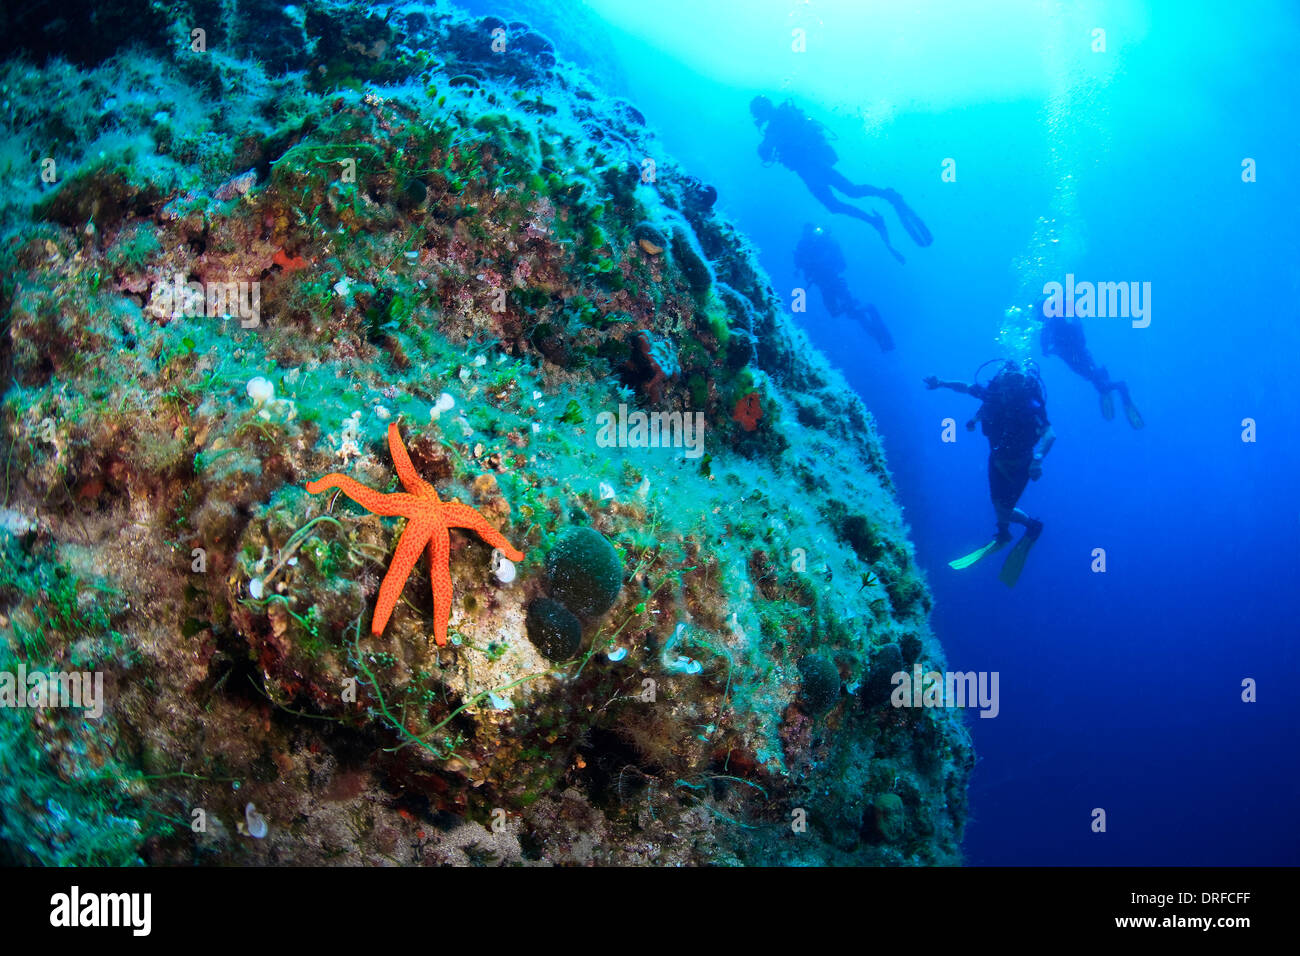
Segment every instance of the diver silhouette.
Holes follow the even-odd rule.
[[[776,106],[766,96],[756,96],[749,104],[756,126],[766,127],[758,151],[761,160],[766,164],[778,162],[798,175],[815,198],[832,213],[848,215],[866,222],[876,229],[889,252],[902,264],[905,258],[891,246],[883,216],[849,204],[834,195],[834,190],[852,198],[879,197],[892,204],[904,228],[919,247],[931,245],[932,236],[922,221],[894,189],[883,189],[867,184],[855,184],[834,168],[838,158],[827,137],[827,130],[788,101]]]
[[[809,223],[804,226],[802,235],[794,251],[794,265],[806,278],[807,283],[818,288],[827,312],[834,316],[846,315],[860,324],[877,342],[882,352],[894,349],[892,337],[875,307],[868,303],[861,303],[851,295],[844,274],[846,263],[841,247],[826,229]]]
[[[959,570],[970,567],[1011,541],[1010,522],[1026,525],[1025,532],[1004,561],[999,577],[1007,586],[1015,586],[1029,552],[1043,530],[1043,523],[1018,508],[1017,504],[1029,481],[1041,478],[1043,460],[1055,441],[1055,435],[1047,416],[1044,387],[1036,365],[1029,359],[1022,364],[1005,360],[988,384],[978,383],[979,369],[974,384],[943,381],[932,375],[923,380],[928,389],[947,388],[979,398],[981,404],[975,415],[966,423],[967,430],[973,431],[978,421],[989,441],[988,480],[996,518],[995,536],[984,546],[969,554],[950,562],[950,566]]]
[[[1099,392],[1102,416],[1107,420],[1114,419],[1114,404],[1112,392],[1119,392],[1126,418],[1133,429],[1144,428],[1144,420],[1131,399],[1126,382],[1112,380],[1105,368],[1097,365],[1087,347],[1082,324],[1078,318],[1048,315],[1045,306],[1048,300],[1044,298],[1028,309],[1032,317],[1041,323],[1040,346],[1043,356],[1057,355],[1077,374],[1094,385]]]

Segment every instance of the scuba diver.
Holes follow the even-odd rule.
[[[891,351],[894,347],[892,337],[874,306],[860,302],[853,297],[843,275],[846,263],[840,246],[826,230],[806,223],[802,235],[794,251],[794,265],[806,278],[808,283],[818,288],[827,312],[834,316],[846,315],[859,323],[878,343],[882,351]]]
[[[973,396],[981,401],[980,408],[966,424],[967,431],[973,431],[978,420],[990,444],[988,479],[997,522],[995,535],[989,543],[968,555],[950,562],[950,566],[960,570],[971,566],[1010,542],[1012,536],[1009,527],[1011,522],[1025,525],[1025,532],[1004,561],[998,578],[1009,587],[1017,582],[1030,550],[1042,532],[1043,523],[1015,507],[1029,481],[1041,478],[1043,460],[1055,441],[1055,435],[1047,417],[1043,384],[1035,363],[1027,359],[1023,364],[1006,360],[987,384],[979,384],[979,372],[991,363],[987,362],[977,370],[974,384],[942,381],[932,375],[923,380],[929,390],[944,387]]]
[[[1112,392],[1119,392],[1126,418],[1134,430],[1144,428],[1144,420],[1132,401],[1125,381],[1113,381],[1105,368],[1097,365],[1087,348],[1082,324],[1079,319],[1048,315],[1045,309],[1048,299],[1044,298],[1030,308],[1030,314],[1041,321],[1040,346],[1043,356],[1056,354],[1076,373],[1094,385],[1100,395],[1101,413],[1106,420],[1113,420],[1115,412]]]
[[[889,252],[902,264],[906,260],[890,244],[883,216],[849,204],[833,195],[832,189],[850,197],[880,197],[892,204],[904,228],[919,246],[929,246],[933,239],[926,226],[894,190],[854,184],[833,168],[839,159],[828,141],[826,129],[788,101],[778,107],[766,96],[756,96],[749,105],[756,126],[767,126],[757,152],[765,164],[778,162],[796,173],[803,181],[815,198],[831,212],[848,215],[863,220],[876,229]]]

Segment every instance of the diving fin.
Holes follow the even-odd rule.
[[[1007,556],[999,573],[999,579],[1009,587],[1014,587],[1020,577],[1029,553],[1044,527],[1041,521],[1035,521],[1027,527],[1026,531]]]
[[[1140,413],[1131,401],[1124,404],[1124,409],[1126,417],[1131,427],[1136,430],[1142,429],[1145,423]]]
[[[954,569],[961,570],[968,568],[977,563],[989,554],[1006,545],[1010,539],[996,537],[984,546],[962,557],[949,562],[949,566]]]
[[[905,203],[897,192],[891,189],[886,191],[885,197],[894,207],[901,224],[915,243],[919,246],[924,247],[931,245],[933,240],[931,233],[917,214]]]
[[[1109,391],[1105,391],[1101,393],[1100,399],[1101,413],[1107,421],[1113,420],[1115,412],[1113,394]]]
[[[868,303],[865,307],[866,318],[863,322],[864,328],[877,342],[882,352],[892,351],[895,347],[892,337],[880,316],[878,310]]]

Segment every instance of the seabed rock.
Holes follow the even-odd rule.
[[[192,56],[139,16],[109,17],[67,57],[2,63],[4,137],[15,156],[56,154],[56,182],[26,177],[0,193],[0,362],[8,373],[0,414],[6,485],[0,541],[0,669],[73,666],[105,675],[104,715],[0,707],[0,851],[7,862],[94,865],[485,863],[556,864],[955,864],[973,755],[959,714],[888,706],[889,676],[904,665],[946,669],[927,619],[930,606],[871,413],[796,327],[744,236],[717,211],[717,194],[651,143],[653,118],[608,95],[566,59],[563,35],[416,3],[378,11],[335,0],[280,10],[261,32],[238,9],[181,2],[168,10],[208,26],[209,56]],[[418,478],[477,512],[523,554],[507,587],[479,537],[453,529],[445,557],[451,594],[432,599],[427,559],[418,559],[381,635],[370,624],[402,523],[302,486],[332,471],[382,491],[399,487],[384,430],[399,422]],[[667,437],[658,448],[599,446],[596,419],[623,406],[670,422],[673,412],[704,416],[702,456]],[[227,292],[259,282],[257,322],[242,322]],[[177,283],[203,290],[187,310],[150,308]],[[210,824],[202,835],[168,822],[177,807],[204,807]],[[450,613],[448,643],[433,643],[435,613]],[[790,831],[795,807],[817,825]],[[644,156],[657,156],[656,177],[642,181]],[[499,808],[509,812],[508,833],[491,827]]]

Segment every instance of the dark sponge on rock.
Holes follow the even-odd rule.
[[[801,697],[807,709],[812,716],[819,716],[827,712],[839,699],[841,687],[841,679],[837,667],[824,657],[817,655],[807,655],[799,661],[798,668],[803,680]]]
[[[867,707],[872,708],[889,702],[894,688],[893,675],[905,669],[903,654],[898,644],[890,643],[880,647],[873,656],[868,676],[862,687],[862,698]]]
[[[581,645],[581,623],[570,611],[557,601],[547,598],[537,598],[529,604],[526,619],[526,627],[529,639],[542,655],[553,662],[567,661],[577,654]]]
[[[547,555],[545,566],[551,596],[579,617],[593,617],[604,613],[614,604],[622,587],[623,566],[618,553],[604,536],[590,527],[575,527],[563,533]]]

